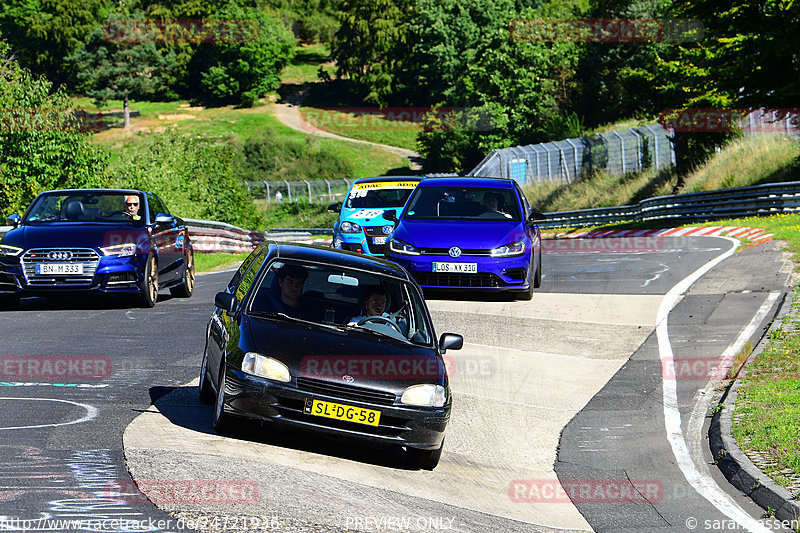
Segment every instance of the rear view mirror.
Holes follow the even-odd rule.
[[[443,333],[440,338],[439,347],[440,345],[440,350],[443,354],[447,349],[460,350],[463,346],[463,337],[460,335],[452,333]]]
[[[530,215],[530,220],[534,222],[542,222],[546,220],[546,216],[542,213],[538,212],[532,212],[531,217]]]
[[[13,228],[17,228],[19,227],[21,223],[21,219],[19,215],[17,214],[11,214],[7,219],[6,223]]]
[[[333,203],[328,206],[327,211],[333,213],[339,213],[341,210],[341,204],[339,203]]]
[[[397,221],[397,217],[395,211],[393,210],[385,210],[383,216],[386,220],[395,221]]]
[[[359,282],[358,278],[342,275],[331,274],[328,278],[328,282],[335,284],[351,286],[358,286]]]

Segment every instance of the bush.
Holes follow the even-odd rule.
[[[8,45],[0,40],[0,214],[22,213],[38,193],[50,189],[61,188],[101,186],[106,183],[105,172],[107,155],[91,144],[88,133],[81,131],[82,124],[71,114],[67,97],[60,89],[51,95],[52,83],[42,77],[35,76],[11,59]]]
[[[248,229],[255,229],[263,226],[263,220],[234,170],[235,150],[229,146],[215,143],[211,140],[192,138],[180,135],[173,131],[146,136],[142,143],[122,154],[111,170],[113,175],[112,182],[113,186],[146,190],[155,192],[165,201],[172,212],[180,217],[222,221]]]

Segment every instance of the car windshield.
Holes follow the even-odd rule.
[[[24,223],[38,224],[86,222],[103,222],[126,223],[137,225],[144,224],[143,218],[140,214],[140,206],[144,205],[140,194],[111,191],[66,191],[64,192],[41,194],[27,212]]]
[[[407,182],[373,182],[359,183],[355,184],[351,190],[345,206],[347,208],[390,208],[403,207],[406,201],[417,184],[416,180]]]
[[[520,221],[520,214],[517,199],[514,189],[506,188],[471,187],[419,187],[410,200],[404,218],[411,219],[443,219],[501,221]]]
[[[424,345],[430,345],[432,341],[431,331],[423,302],[417,291],[410,283],[369,272],[330,265],[310,264],[279,260],[271,263],[255,291],[247,312],[254,316],[264,316],[288,320],[300,320],[324,327],[359,330],[383,337],[389,337],[402,342]]]

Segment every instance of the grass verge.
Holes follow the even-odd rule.
[[[215,253],[203,253],[197,252],[194,256],[196,272],[200,273],[205,272],[211,272],[223,270],[244,260],[247,255],[243,253],[237,254]]]

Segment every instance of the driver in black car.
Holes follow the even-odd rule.
[[[348,324],[357,324],[361,321],[369,317],[384,317],[389,321],[380,323],[385,323],[402,334],[403,333],[401,325],[398,325],[396,318],[385,311],[388,298],[386,289],[383,286],[377,285],[368,286],[364,289],[363,300],[365,311],[364,315],[353,317]]]

